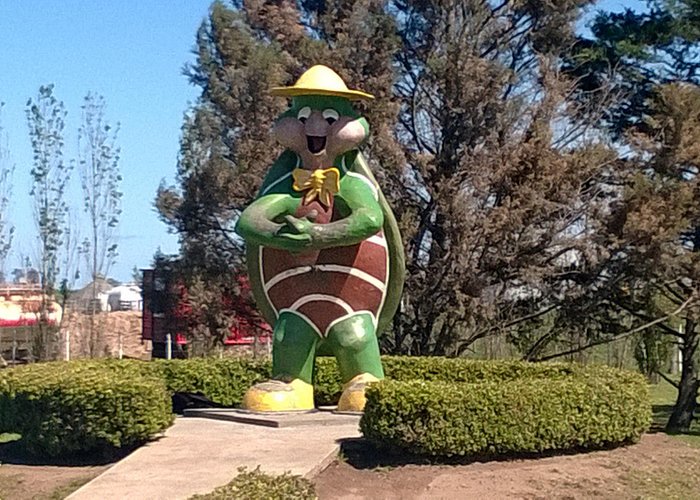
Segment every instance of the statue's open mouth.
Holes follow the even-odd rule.
[[[319,153],[324,150],[326,143],[326,136],[313,136],[307,135],[307,146],[309,151],[313,154]]]

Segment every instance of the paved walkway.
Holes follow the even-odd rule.
[[[163,437],[138,449],[68,497],[69,500],[152,499],[186,499],[195,494],[207,493],[233,479],[237,474],[238,467],[245,466],[252,470],[259,465],[262,471],[274,474],[288,472],[309,477],[317,473],[336,457],[339,447],[338,439],[359,437],[358,419],[341,417],[339,425],[295,426],[276,428],[233,422],[180,416]]]

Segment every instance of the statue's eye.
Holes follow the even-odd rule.
[[[322,114],[325,120],[331,125],[338,120],[339,116],[339,114],[336,110],[329,108],[330,109],[325,109]]]
[[[307,106],[299,110],[297,117],[303,124],[311,114],[311,108]]]

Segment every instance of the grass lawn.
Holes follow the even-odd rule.
[[[650,391],[653,408],[653,427],[662,430],[665,426],[672,412],[677,395],[677,389],[667,382],[663,380],[658,384],[650,386]],[[689,434],[673,436],[676,439],[682,440],[687,443],[700,448],[700,422],[698,418],[700,415],[696,415],[693,425]]]

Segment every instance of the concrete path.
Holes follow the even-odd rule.
[[[208,493],[218,486],[226,484],[236,476],[238,467],[245,466],[252,470],[259,465],[262,471],[273,474],[291,473],[310,477],[319,472],[335,458],[339,449],[339,439],[359,437],[358,418],[343,418],[339,424],[331,425],[274,428],[227,421],[187,417],[179,417],[163,437],[140,448],[85,485],[67,498],[71,500],[152,499],[186,499],[195,494]]]

